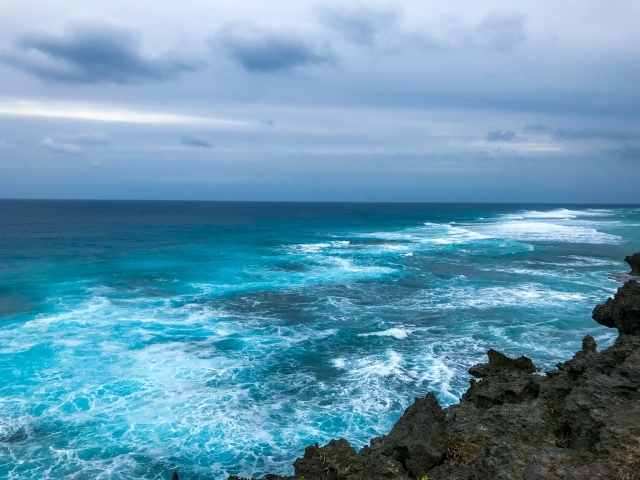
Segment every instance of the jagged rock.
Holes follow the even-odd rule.
[[[490,362],[477,364],[471,367],[468,372],[473,376],[482,378],[505,370],[519,371],[526,373],[534,373],[537,369],[529,357],[522,356],[517,359],[512,359],[501,353],[491,348],[487,353]]]
[[[307,447],[303,457],[298,459],[294,462],[294,468],[296,476],[304,476],[305,478],[322,479],[329,479],[333,480],[350,478],[354,474],[360,473],[362,469],[357,460],[357,453],[347,440],[343,439],[331,440],[331,442],[321,448],[317,445]]]
[[[630,280],[619,288],[614,298],[610,298],[603,304],[597,305],[592,314],[594,320],[602,325],[612,328],[617,328],[620,334],[640,335],[640,284],[635,280]]]
[[[448,438],[445,430],[444,413],[434,394],[430,392],[425,398],[416,398],[414,404],[407,408],[404,414],[385,437],[374,438],[371,442],[371,450],[398,461],[407,471],[412,478],[420,478],[426,474],[428,470],[440,462],[445,456]]]
[[[516,371],[511,371],[507,370],[494,374],[482,381],[473,381],[461,400],[473,404],[479,408],[486,409],[496,406],[513,403],[518,404],[538,397],[541,377]]]
[[[633,275],[640,276],[640,252],[639,252],[630,256],[626,256],[624,260],[627,264],[628,263],[631,268],[631,275]]]
[[[176,469],[175,471],[174,469],[171,480],[179,480],[179,477]]]
[[[305,455],[294,462],[295,478],[334,480],[383,479],[390,480],[409,480],[406,474],[404,466],[399,462],[372,450],[368,447],[364,447],[358,454],[345,439],[333,440],[322,448],[317,445],[305,448]],[[273,480],[281,480],[285,477],[273,477]]]
[[[358,452],[358,456],[363,468],[360,478],[364,479],[387,480],[414,480],[408,476],[405,467],[399,462],[389,457],[383,455],[378,452],[372,451],[369,446],[365,446]]]
[[[588,353],[595,353],[597,350],[597,344],[595,340],[591,335],[588,335],[583,338],[582,343],[582,351]]]

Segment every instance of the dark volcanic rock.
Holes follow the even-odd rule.
[[[371,440],[371,450],[393,459],[401,463],[411,477],[420,478],[426,474],[428,470],[439,463],[445,457],[448,438],[445,427],[443,410],[434,395],[431,391],[425,398],[416,398],[415,403],[409,407],[387,435]]]
[[[312,446],[306,448],[304,456],[294,462],[295,478],[334,480],[381,479],[398,480],[409,480],[402,464],[392,458],[380,454],[367,447],[357,453],[345,439],[333,440],[328,444],[322,447]],[[284,477],[272,477],[280,479]]]
[[[343,439],[338,440],[333,440],[328,444],[321,448],[317,445],[306,447],[304,457],[297,459],[294,463],[294,467],[296,476],[303,476],[307,478],[329,479],[348,478],[352,473],[361,472],[360,466],[357,461],[357,453],[347,440]]]
[[[342,480],[414,480],[428,476],[428,480],[477,480],[481,479],[564,480],[600,479],[605,480],[640,480],[640,286],[633,280],[620,288],[614,298],[595,308],[593,316],[599,323],[618,328],[620,334],[612,346],[599,353],[593,336],[585,336],[581,350],[570,360],[559,364],[555,370],[539,375],[530,359],[523,357],[513,360],[493,350],[489,351],[489,363],[477,368],[484,378],[478,382],[472,378],[470,387],[458,404],[442,409],[432,392],[414,402],[386,436],[372,439],[370,444],[358,452],[344,439],[330,441],[328,445],[307,447],[303,456],[294,463],[295,477],[267,476],[267,480]]]
[[[614,298],[610,298],[603,304],[597,305],[593,312],[593,319],[597,322],[605,326],[612,328],[617,328],[620,334],[640,335],[640,284],[634,280],[630,280],[619,288]]]
[[[631,272],[629,272],[633,275],[640,276],[640,252],[634,254],[630,256],[625,257],[625,262],[628,263],[631,268]]]
[[[490,349],[487,354],[490,362],[477,364],[471,367],[468,372],[472,375],[480,378],[507,370],[518,371],[526,373],[535,373],[537,369],[529,357],[522,356],[517,359],[512,359],[501,353],[493,349]]]

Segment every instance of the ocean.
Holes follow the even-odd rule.
[[[600,349],[611,344],[617,333],[591,321],[591,309],[616,291],[628,268],[622,258],[640,250],[640,206],[597,205],[389,204],[57,201],[0,201],[0,479],[169,479],[175,467],[183,480],[223,479],[229,475],[258,476],[268,473],[292,474],[292,462],[309,445],[343,437],[359,448],[388,430],[415,398],[433,390],[443,406],[457,402],[468,386],[468,367],[484,360],[490,347],[512,356],[528,355],[543,371],[572,356],[587,333],[595,337]]]

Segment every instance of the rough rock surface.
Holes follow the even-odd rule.
[[[470,387],[458,404],[442,409],[432,393],[415,401],[387,435],[372,439],[370,444],[358,452],[344,439],[330,441],[328,445],[307,447],[303,457],[294,462],[295,475],[291,477],[267,476],[267,480],[331,480],[392,479],[396,480],[421,479],[428,475],[428,480],[502,480],[512,479],[535,480],[577,480],[581,479],[640,480],[640,314],[640,285],[628,281],[614,297],[594,310],[594,318],[600,323],[621,330],[615,344],[600,353],[592,336],[584,337],[582,349],[570,360],[544,375],[535,374],[533,363],[525,357],[513,361],[498,352],[489,353],[489,361],[480,370],[484,377],[481,381],[470,379]]]
[[[640,252],[634,254],[630,256],[625,257],[625,262],[628,263],[631,268],[631,275],[633,275],[640,276]]]
[[[489,359],[489,363],[483,363],[477,364],[471,367],[468,372],[473,376],[482,378],[499,372],[507,370],[520,371],[526,373],[535,373],[537,370],[534,364],[528,357],[522,356],[517,359],[511,359],[505,355],[493,349],[490,349],[487,354]]]
[[[619,289],[614,298],[610,298],[603,304],[597,305],[593,312],[593,319],[597,322],[605,326],[612,328],[617,328],[620,334],[640,335],[640,284],[635,280],[630,280]]]

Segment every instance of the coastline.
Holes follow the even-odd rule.
[[[421,479],[438,480],[505,479],[546,480],[592,478],[618,480],[640,480],[640,282],[631,278],[618,291],[614,297],[594,308],[593,319],[604,326],[618,329],[619,334],[613,346],[598,352],[595,340],[588,334],[583,340],[582,349],[570,360],[558,364],[556,369],[540,374],[529,358],[511,359],[493,350],[489,351],[489,363],[471,366],[470,372],[481,380],[471,379],[469,388],[458,403],[442,409],[433,393],[416,399],[387,435],[375,438],[358,452],[345,439],[333,440],[321,448],[318,444],[305,448],[304,456],[294,462],[295,475],[291,476],[266,475],[265,480],[331,480],[389,479],[398,480]],[[624,259],[632,267],[632,274],[637,274],[640,253]],[[247,480],[232,475],[228,480]]]

